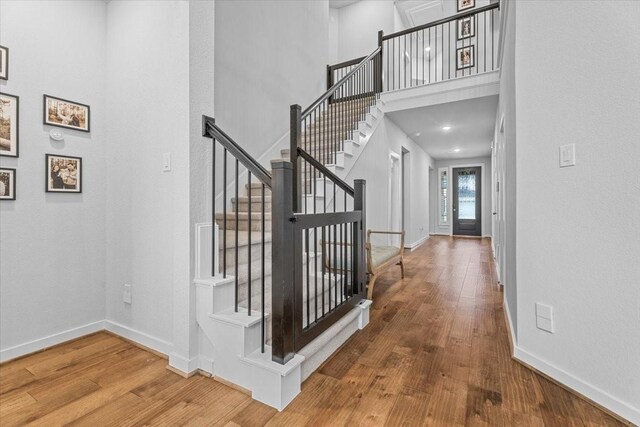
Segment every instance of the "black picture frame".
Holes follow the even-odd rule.
[[[476,36],[475,35],[475,15],[471,15],[464,17],[457,20],[457,41],[462,40]],[[465,27],[464,26],[467,21],[469,24],[469,30],[467,34],[464,34]]]
[[[0,92],[0,97],[5,97],[14,98],[16,107],[15,114],[15,120],[16,124],[15,129],[15,154],[8,154],[3,153],[3,150],[0,150],[0,156],[7,157],[12,157],[16,158],[19,157],[19,150],[20,118],[19,111],[20,109],[19,96],[10,94],[4,92]],[[10,153],[14,150],[9,150]]]
[[[45,156],[45,192],[50,193],[57,193],[78,194],[82,193],[83,182],[82,169],[82,158],[73,156],[61,155],[47,153]],[[53,168],[50,162],[50,159],[55,159],[76,161],[77,162],[76,177],[76,188],[69,188],[67,183],[64,182],[65,178],[59,175],[60,181],[59,183],[52,181],[53,175],[52,177]],[[58,184],[63,185],[59,188]]]
[[[8,80],[9,74],[9,48],[4,46],[0,45],[0,80]]]
[[[462,70],[474,67],[475,65],[475,45],[470,45],[468,46],[464,46],[456,49],[456,70]],[[462,50],[469,50],[470,58],[469,64],[465,65],[461,65],[460,54]]]
[[[457,12],[461,12],[467,10],[475,8],[475,0],[457,0]],[[467,3],[466,5],[464,4]]]
[[[10,192],[10,196],[6,196],[0,193],[0,201],[4,201],[7,200],[11,201],[16,200],[16,185],[17,173],[15,168],[10,168],[0,167],[0,180],[2,180],[2,173],[6,173],[13,177],[8,184],[3,182],[6,190],[6,185],[9,184]]]
[[[43,124],[58,127],[75,130],[88,133],[90,132],[90,107],[89,105],[45,94],[43,96]],[[81,107],[86,110],[85,119],[86,117],[86,129],[85,127],[70,125],[62,123],[50,121],[48,113],[48,100],[60,102],[72,105],[72,106]]]

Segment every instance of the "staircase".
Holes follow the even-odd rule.
[[[299,106],[292,106],[291,145],[280,150],[280,157],[271,161],[271,170],[259,164],[209,118],[203,117],[203,135],[213,139],[213,188],[222,188],[222,195],[213,200],[213,223],[197,225],[196,234],[196,318],[201,331],[199,368],[219,379],[250,391],[253,398],[281,410],[299,393],[301,383],[356,331],[367,326],[370,301],[364,299],[366,280],[364,265],[365,195],[364,180],[352,188],[344,181],[382,118],[382,105],[369,80],[381,59],[379,48],[355,67],[303,113]]]

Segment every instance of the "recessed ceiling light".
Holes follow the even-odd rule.
[[[442,129],[444,131],[449,131],[451,128],[451,126],[443,126]]]
[[[451,151],[455,152],[459,152],[462,150],[459,148],[455,148]]]
[[[428,45],[425,49],[425,51],[430,51],[431,49]]]
[[[420,132],[416,132],[415,135],[417,137],[418,137],[422,134]]]

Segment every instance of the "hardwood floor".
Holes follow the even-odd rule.
[[[197,376],[186,379],[166,369],[166,360],[107,333],[99,333],[0,366],[0,423],[3,427],[27,424],[50,426],[66,424],[99,426],[158,425],[269,426],[418,425],[582,426],[623,425],[613,418],[546,379],[511,360],[507,333],[503,317],[502,294],[496,283],[488,240],[433,237],[419,249],[406,255],[406,279],[400,280],[399,268],[389,270],[377,282],[369,327],[358,333],[318,371],[303,384],[302,392],[284,411],[279,413],[236,390],[208,378]]]

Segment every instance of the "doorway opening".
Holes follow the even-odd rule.
[[[481,167],[463,167],[461,168],[453,168],[452,172],[452,209],[453,235],[474,236],[481,236],[482,231],[481,228],[482,222],[481,177],[482,172]]]

